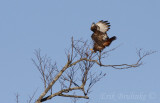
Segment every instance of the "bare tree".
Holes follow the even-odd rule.
[[[81,40],[73,40],[72,36],[71,43],[71,48],[68,50],[66,50],[66,54],[67,60],[65,65],[60,69],[57,68],[57,64],[56,63],[52,63],[50,58],[46,56],[41,56],[41,51],[36,49],[35,54],[37,60],[33,59],[32,60],[39,72],[40,72],[42,81],[43,81],[44,86],[44,90],[36,101],[36,103],[40,103],[48,100],[53,98],[54,97],[59,96],[63,97],[80,98],[89,99],[88,95],[91,91],[91,88],[106,75],[106,74],[101,71],[97,72],[93,72],[92,68],[93,69],[95,65],[102,67],[118,69],[123,69],[134,68],[138,67],[142,65],[142,59],[147,56],[155,52],[155,51],[142,52],[142,49],[137,50],[138,59],[136,63],[130,64],[107,64],[103,63],[103,60],[108,53],[116,49],[117,47],[107,51],[103,51],[98,53],[94,53],[90,51],[92,44],[87,41]],[[58,84],[61,88],[56,92],[52,90],[53,85],[55,85]],[[76,99],[72,101],[76,102]]]

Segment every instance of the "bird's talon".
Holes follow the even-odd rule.
[[[92,47],[90,50],[93,51]]]
[[[92,53],[96,53],[95,52],[92,48],[90,49]]]

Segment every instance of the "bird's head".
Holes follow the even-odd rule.
[[[99,26],[98,26],[93,22],[91,26],[91,30],[94,32],[97,30],[99,30]]]

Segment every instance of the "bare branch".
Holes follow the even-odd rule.
[[[16,95],[16,103],[19,103],[19,94],[18,93],[14,94]]]
[[[89,93],[91,88],[99,81],[105,76],[106,76],[106,73],[103,74],[102,71],[101,73],[95,76],[96,73],[92,74],[90,72],[90,81],[86,94],[88,94]]]
[[[87,96],[83,96],[71,95],[60,94],[59,96],[68,97],[78,98],[82,98],[89,99],[89,97]]]
[[[147,56],[152,54],[156,52],[152,51],[146,52],[143,52],[143,54],[141,49],[137,51],[138,59],[135,63],[131,64],[125,64],[127,63],[121,64],[113,64],[113,65],[102,63],[102,59],[110,52],[116,49],[117,47],[114,48],[107,51],[103,51],[99,53],[94,53],[90,51],[90,45],[92,44],[87,42],[89,41],[78,40],[74,40],[72,36],[71,43],[71,48],[65,52],[67,57],[67,62],[63,68],[59,71],[57,68],[56,63],[52,66],[51,61],[47,56],[42,57],[40,54],[40,51],[36,51],[36,55],[38,62],[37,64],[34,59],[33,62],[41,74],[45,87],[45,89],[41,95],[39,97],[36,102],[37,103],[43,102],[53,98],[53,97],[60,96],[66,97],[81,98],[89,99],[90,98],[86,95],[90,92],[92,87],[106,75],[107,74],[100,72],[99,75],[96,71],[94,74],[91,70],[94,65],[97,65],[101,67],[109,67],[117,69],[125,69],[138,67],[142,65],[142,59]],[[61,89],[57,92],[53,92],[52,94],[52,89],[53,85],[57,82],[58,79],[59,83],[59,87],[61,87]],[[82,95],[78,94],[78,95],[73,94],[73,95],[68,94],[72,91],[74,92],[78,90],[80,91],[84,94]],[[50,95],[45,97],[49,90],[51,90],[51,94]]]
[[[38,89],[36,89],[36,90],[30,98],[29,96],[29,99],[27,103],[31,103],[32,102],[35,95]]]
[[[75,98],[71,97],[71,99],[72,103],[76,103],[77,102],[79,98]],[[74,91],[73,95],[76,95]]]
[[[50,99],[56,96],[58,96],[62,94],[63,93],[68,92],[66,91],[78,90],[82,88],[80,87],[73,87],[75,88],[64,89],[58,92],[46,97],[42,99],[40,100],[42,101],[37,101],[37,103],[45,101]]]

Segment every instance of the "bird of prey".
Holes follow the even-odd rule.
[[[108,37],[107,32],[110,28],[110,27],[109,23],[110,24],[108,21],[104,21],[102,20],[98,22],[95,24],[96,23],[92,23],[91,27],[91,31],[93,31],[93,33],[91,37],[93,41],[94,45],[93,44],[93,49],[91,49],[92,51],[97,52],[97,51],[101,52],[105,47],[109,46],[112,42],[112,41],[116,40],[116,36],[114,36],[110,38]]]

